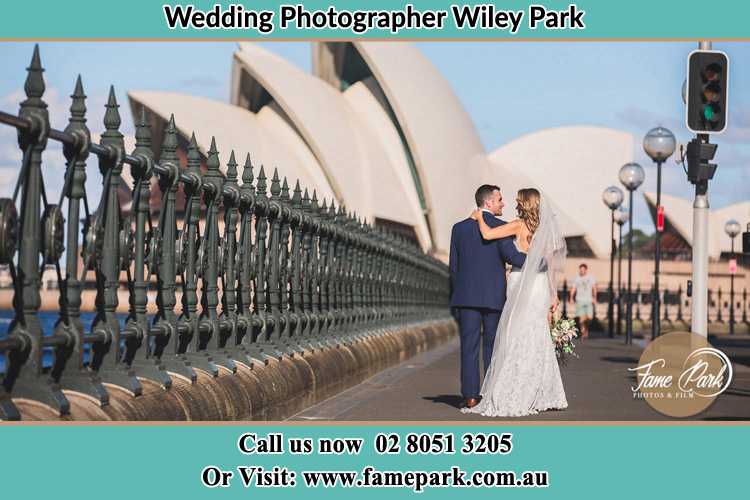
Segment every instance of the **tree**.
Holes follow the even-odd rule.
[[[655,239],[655,233],[649,234],[644,233],[641,229],[633,229],[633,251],[634,255],[642,255],[646,253],[650,254],[653,246],[653,242]],[[622,251],[626,253],[628,250],[628,241],[629,233],[623,235],[623,244]]]

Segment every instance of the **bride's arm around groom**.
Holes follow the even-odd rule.
[[[516,238],[520,249],[525,253],[528,248],[528,242],[522,233],[528,233],[524,224],[519,218],[507,223],[493,227],[489,226],[484,219],[480,210],[477,210],[472,213],[471,218],[477,221],[483,239],[488,240],[493,240],[512,237]]]

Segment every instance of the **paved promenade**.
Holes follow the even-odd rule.
[[[292,420],[452,420],[476,421],[489,419],[478,415],[464,415],[456,408],[460,401],[458,376],[459,370],[458,339],[450,342],[376,375],[363,383],[294,416]],[[529,417],[523,420],[670,420],[652,409],[643,401],[633,399],[631,388],[636,379],[627,368],[636,366],[645,342],[635,339],[641,345],[624,346],[621,339],[593,338],[578,345],[580,358],[571,360],[561,371],[569,405],[568,410],[547,412]],[[706,411],[692,418],[696,420],[750,420],[750,336],[739,338],[714,340],[715,345],[723,350],[733,359],[734,379],[730,388]]]

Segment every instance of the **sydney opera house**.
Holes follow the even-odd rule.
[[[155,134],[153,148],[159,153],[162,132],[174,113],[184,149],[193,131],[204,154],[215,136],[220,155],[226,161],[231,150],[242,157],[249,152],[254,164],[274,169],[324,198],[418,242],[423,249],[447,261],[452,224],[471,213],[474,191],[482,182],[500,185],[506,200],[505,219],[514,218],[514,195],[519,188],[533,186],[542,190],[556,209],[569,248],[566,278],[573,278],[580,262],[586,261],[603,291],[609,278],[610,215],[600,198],[605,187],[617,183],[619,167],[633,160],[642,144],[626,131],[582,125],[546,129],[523,135],[489,153],[482,144],[474,123],[445,78],[415,45],[407,43],[363,42],[313,42],[311,72],[305,72],[279,56],[251,43],[240,43],[232,59],[231,90],[228,103],[183,94],[134,90],[128,93],[134,117],[145,107]],[[662,285],[671,289],[684,288],[691,274],[692,201],[663,195],[667,226],[663,239]],[[732,243],[722,230],[727,219],[750,220],[750,204],[746,203],[711,211],[709,286],[728,288],[727,260]],[[635,260],[633,281],[647,291],[653,279],[653,248],[647,248]],[[750,285],[745,267],[737,274],[742,287]],[[645,200],[655,217],[653,193],[644,193]],[[512,122],[498,116],[499,126],[514,127]]]
[[[662,239],[663,250],[668,258],[680,259],[689,258],[692,245],[692,219],[693,215],[692,200],[663,194],[661,203],[664,207],[665,219],[665,233]],[[717,260],[729,258],[732,251],[732,239],[726,233],[724,229],[727,222],[733,219],[742,223],[750,219],[750,202],[741,202],[718,209],[711,210],[709,217],[709,232],[708,251],[710,259]],[[645,199],[654,218],[656,210],[656,193],[644,193]],[[735,238],[735,252],[741,251],[741,239]]]
[[[568,243],[567,279],[574,277],[579,263],[585,261],[604,291],[610,272],[610,215],[600,198],[605,187],[617,183],[619,167],[632,160],[642,145],[629,132],[583,125],[545,129],[521,136],[491,152],[485,151],[474,123],[445,78],[415,46],[404,42],[313,42],[311,72],[307,73],[275,54],[251,43],[240,43],[232,57],[231,92],[227,102],[177,93],[132,90],[128,93],[132,115],[139,118],[144,108],[154,135],[152,147],[158,159],[164,128],[174,113],[184,162],[189,138],[195,133],[200,151],[205,154],[214,136],[222,162],[227,162],[231,150],[242,159],[248,153],[256,166],[263,165],[269,173],[275,168],[293,185],[296,181],[322,199],[332,200],[372,222],[413,240],[425,250],[447,262],[452,224],[466,217],[473,208],[473,193],[482,182],[500,185],[506,200],[505,219],[514,218],[514,194],[519,188],[533,186],[542,190],[555,207]],[[689,200],[663,195],[666,219],[663,241],[662,287],[684,287],[691,274],[692,206]],[[727,260],[732,242],[723,230],[726,220],[750,221],[750,202],[711,211],[709,286],[728,288]],[[653,279],[653,249],[646,248],[635,260],[633,282],[648,290]],[[10,303],[10,277],[0,272],[0,303]],[[750,272],[743,266],[736,277],[742,280],[740,287],[750,286]],[[156,213],[161,198],[155,181],[152,187],[152,207]],[[56,295],[43,295],[44,307],[57,308]],[[128,210],[130,193],[124,189],[120,194],[121,205]],[[655,195],[643,194],[654,217]],[[498,116],[498,126],[513,128],[512,120]],[[54,270],[48,269],[44,283],[55,284]],[[178,191],[178,210],[184,201]]]
[[[176,93],[133,90],[128,93],[134,117],[145,107],[155,134],[154,151],[160,151],[160,134],[172,113],[185,145],[193,131],[204,154],[214,135],[220,152],[226,159],[231,149],[241,156],[249,153],[255,164],[277,169],[293,183],[297,180],[321,198],[332,199],[370,220],[414,239],[426,250],[446,260],[452,224],[470,214],[475,189],[482,183],[500,184],[508,204],[504,216],[513,218],[515,190],[530,186],[541,188],[556,205],[572,254],[605,259],[609,254],[609,215],[600,202],[601,191],[616,180],[619,167],[632,159],[636,145],[631,135],[620,131],[593,127],[569,127],[545,130],[518,138],[488,155],[481,142],[476,127],[444,77],[415,46],[407,43],[358,42],[313,42],[311,74],[254,44],[241,43],[232,58],[231,97],[227,103]]]

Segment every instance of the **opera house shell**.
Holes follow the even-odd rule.
[[[251,43],[241,43],[233,56],[230,101],[226,103],[187,95],[164,92],[132,91],[128,94],[134,116],[139,116],[141,107],[145,107],[154,132],[154,151],[158,154],[165,124],[173,113],[184,147],[193,132],[204,155],[214,136],[223,163],[232,149],[239,159],[249,153],[255,165],[263,165],[268,173],[277,167],[281,175],[323,198],[417,241],[425,251],[447,260],[451,226],[471,213],[475,188],[484,182],[500,185],[506,199],[505,219],[514,217],[514,192],[521,187],[538,187],[553,200],[571,249],[580,254],[605,258],[609,251],[609,215],[600,202],[601,191],[616,180],[619,167],[633,158],[633,137],[620,131],[591,127],[569,127],[546,130],[517,138],[488,156],[472,120],[446,80],[416,47],[407,43],[363,42],[318,42],[312,44],[312,74],[303,71],[282,58]]]
[[[664,237],[674,241],[673,246],[679,248],[692,249],[693,201],[679,197],[662,194],[661,203],[664,208],[665,232]],[[729,220],[746,221],[750,216],[750,202],[741,202],[718,209],[710,209],[709,218],[708,254],[711,259],[718,260],[732,253],[732,241],[725,231],[725,225]],[[656,218],[656,193],[643,193],[651,212],[652,218]],[[737,238],[734,250],[737,252],[741,251],[741,239]]]

